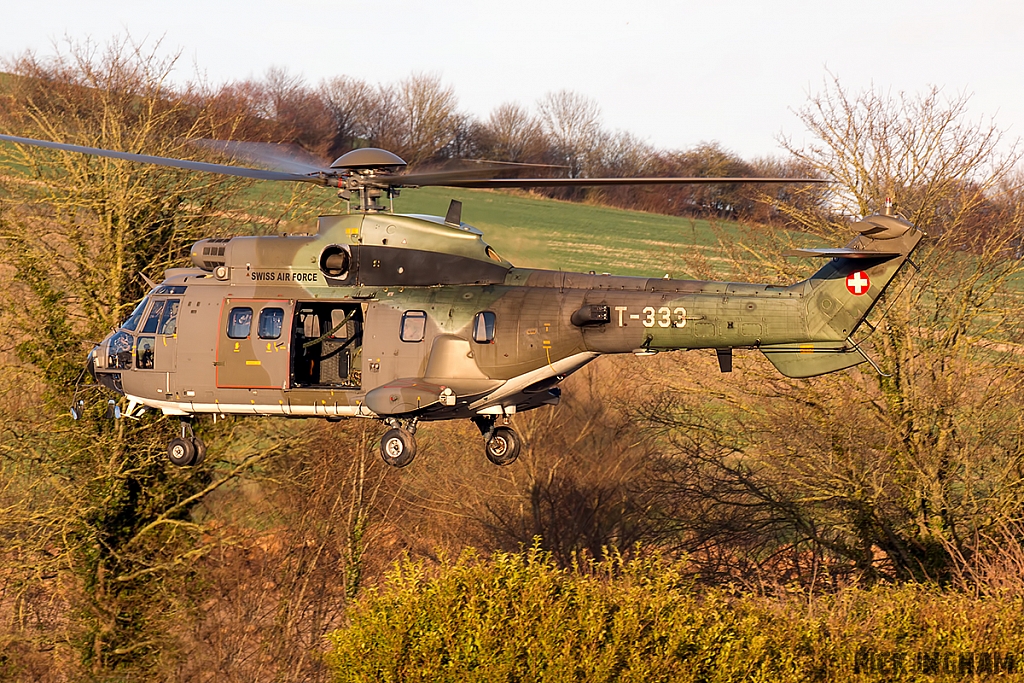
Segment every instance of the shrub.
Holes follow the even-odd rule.
[[[330,634],[331,649],[326,659],[336,681],[733,681],[960,680],[967,675],[1003,674],[1006,680],[1022,678],[1015,654],[1024,651],[1024,612],[1020,601],[981,600],[917,585],[845,589],[835,594],[814,596],[798,589],[769,596],[700,588],[687,574],[685,563],[657,560],[583,562],[563,571],[537,549],[521,554],[498,554],[487,560],[470,553],[431,572],[421,563],[407,562],[397,566],[378,590],[369,592],[352,610],[347,626]]]

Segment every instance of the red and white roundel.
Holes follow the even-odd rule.
[[[849,275],[846,279],[846,287],[851,293],[858,296],[866,293],[870,287],[870,281],[866,273],[862,271],[858,271]]]

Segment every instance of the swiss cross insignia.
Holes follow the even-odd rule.
[[[866,273],[862,271],[858,271],[849,275],[846,279],[846,287],[851,293],[858,296],[866,293],[870,287],[870,281]]]

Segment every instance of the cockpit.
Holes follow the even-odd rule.
[[[162,349],[168,348],[167,340],[176,338],[178,314],[181,308],[181,297],[186,291],[185,285],[161,285],[152,290],[137,306],[117,330],[94,349],[89,358],[89,366],[94,375],[98,370],[97,381],[120,392],[120,377],[104,371],[136,370],[169,370],[162,361]]]

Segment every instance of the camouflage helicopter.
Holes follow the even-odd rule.
[[[254,159],[276,170],[150,156],[2,135],[8,142],[257,179],[313,183],[337,189],[340,197],[357,205],[357,212],[319,217],[316,234],[203,239],[191,247],[192,268],[170,268],[124,322],[89,353],[86,366],[98,382],[127,398],[126,416],[136,416],[147,407],[181,419],[181,432],[168,443],[168,458],[177,466],[202,463],[207,449],[191,428],[197,415],[256,415],[337,420],[353,417],[377,418],[389,427],[380,442],[380,454],[390,466],[407,466],[416,455],[415,429],[421,421],[469,419],[482,431],[487,459],[500,466],[514,462],[520,453],[521,439],[509,424],[513,414],[560,402],[560,381],[603,354],[648,354],[679,349],[715,349],[722,373],[731,371],[733,348],[758,349],[786,377],[812,377],[870,361],[851,337],[924,236],[890,209],[852,224],[854,236],[844,248],[798,249],[796,254],[830,259],[807,279],[788,286],[589,274],[514,267],[483,240],[482,232],[461,220],[461,204],[453,199],[446,216],[400,215],[387,211],[378,199],[396,196],[401,188],[436,186],[471,188],[697,183],[789,183],[821,180],[780,178],[497,178],[501,165],[429,172],[407,172],[405,162],[392,152],[372,148],[352,150],[326,168],[275,146],[246,143],[206,143],[233,158]]]

